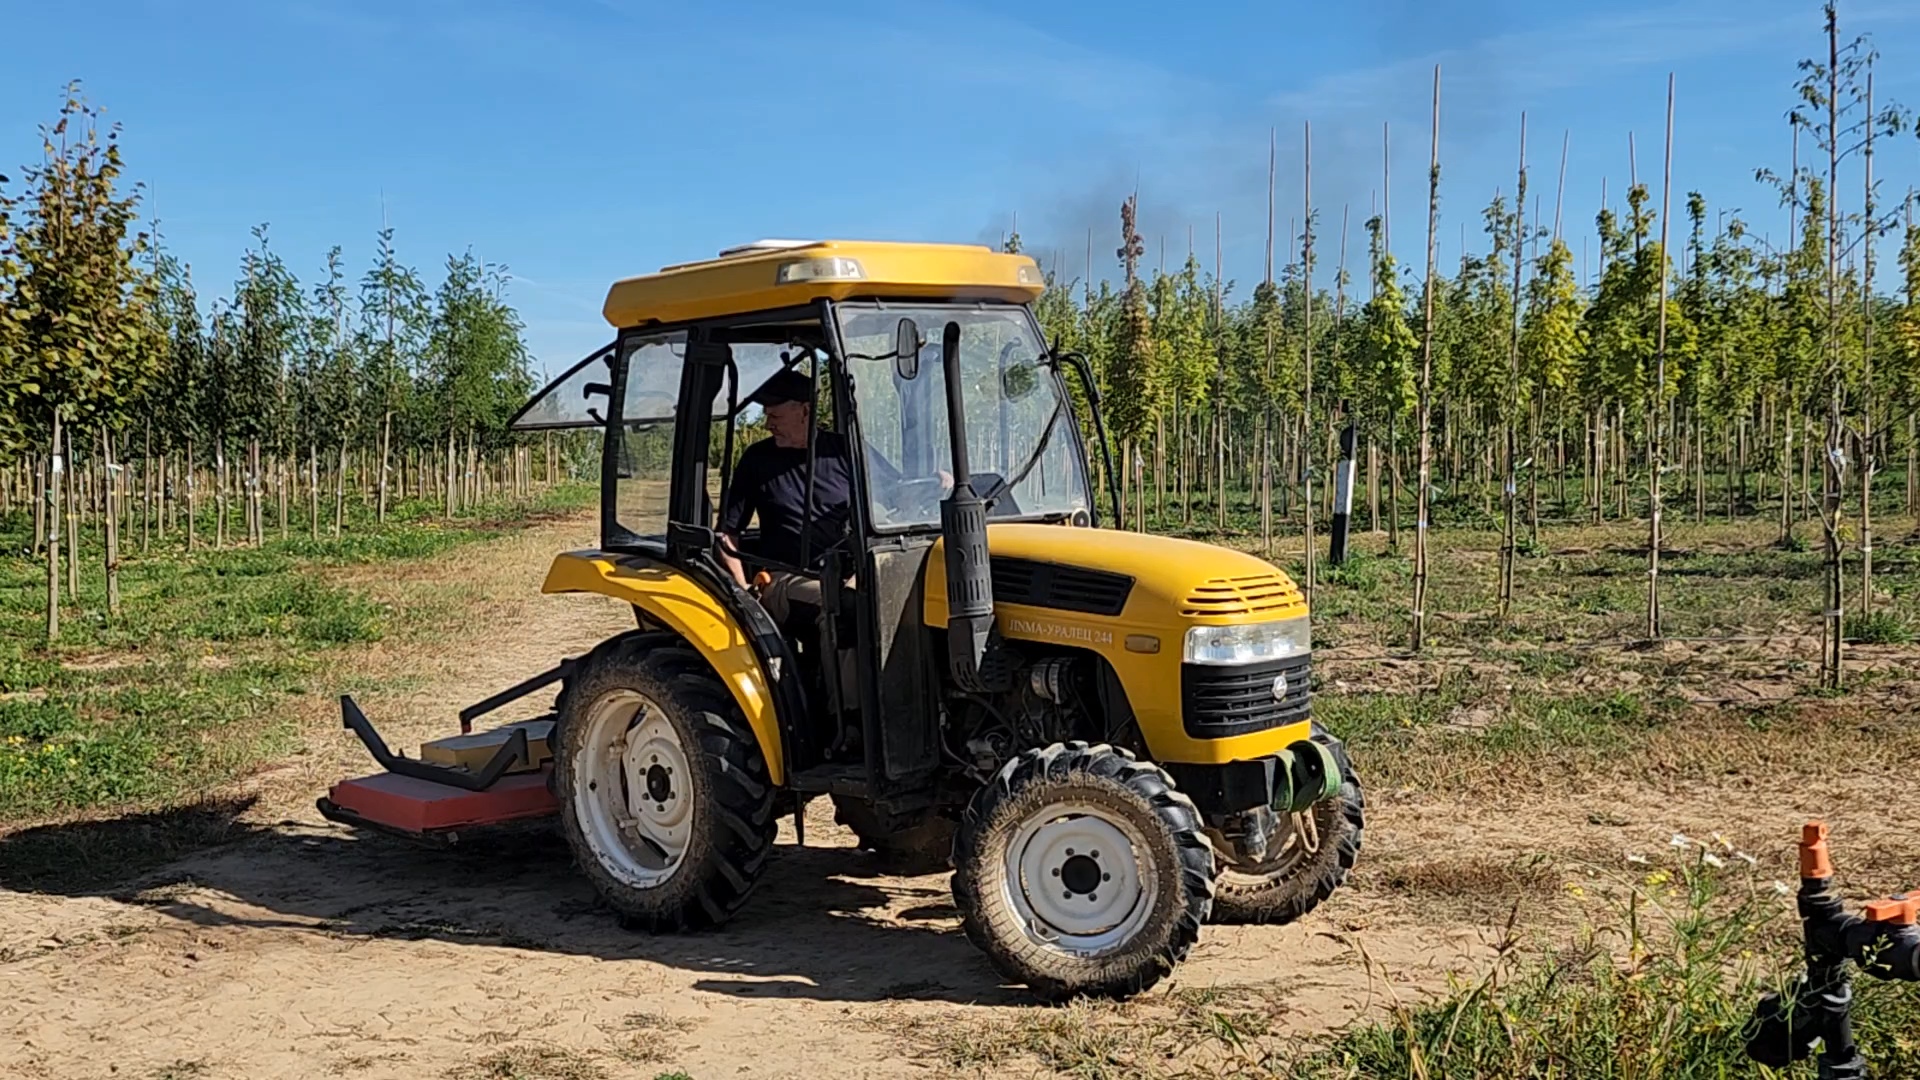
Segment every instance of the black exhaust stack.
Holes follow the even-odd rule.
[[[954,682],[963,692],[980,693],[987,689],[981,673],[995,619],[986,531],[986,503],[973,487],[970,474],[959,358],[960,325],[950,320],[943,329],[941,357],[946,393],[953,480],[950,496],[941,503],[941,521],[946,560],[950,667]]]

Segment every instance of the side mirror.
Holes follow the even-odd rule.
[[[913,380],[919,373],[919,354],[922,342],[917,325],[911,318],[901,318],[896,329],[895,362],[896,372],[902,380]]]
[[[1002,374],[1002,391],[1008,401],[1020,401],[1032,394],[1039,384],[1035,365],[1023,362],[1007,367]]]

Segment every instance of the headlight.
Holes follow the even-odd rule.
[[[1311,647],[1310,619],[1305,616],[1273,622],[1237,625],[1192,627],[1185,636],[1183,654],[1186,663],[1211,665],[1231,665],[1283,659],[1307,654]]]

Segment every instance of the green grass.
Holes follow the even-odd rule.
[[[595,488],[568,484],[531,499],[488,503],[447,523],[433,501],[409,500],[396,505],[385,524],[356,507],[339,537],[309,538],[297,521],[282,540],[270,506],[266,544],[213,549],[210,515],[198,523],[199,549],[188,553],[182,528],[140,554],[137,529],[122,539],[121,614],[108,615],[97,527],[82,531],[80,596],[63,596],[61,635],[51,647],[45,644],[45,562],[19,554],[0,557],[0,823],[97,808],[157,805],[213,787],[293,748],[296,731],[283,705],[335,651],[402,632],[420,631],[439,613],[431,604],[393,608],[328,576],[341,567],[426,559],[497,535],[535,518],[590,505]],[[0,520],[0,551],[24,553],[31,543],[31,519],[17,512]]]
[[[1907,620],[1895,612],[1884,610],[1879,610],[1863,615],[1847,616],[1844,625],[1844,636],[1850,641],[1861,644],[1884,645],[1900,645],[1911,644],[1914,640],[1913,628]]]
[[[1493,966],[1435,1000],[1410,1004],[1394,1000],[1389,1017],[1350,1028],[1291,1064],[1289,1074],[1316,1080],[1364,1080],[1573,1077],[1607,1080],[1654,1077],[1689,1080],[1779,1076],[1746,1060],[1744,1029],[1761,994],[1784,986],[1793,969],[1766,957],[1791,958],[1796,927],[1786,903],[1738,863],[1701,848],[1636,878],[1617,877],[1618,887],[1598,903],[1599,913],[1575,937],[1545,951],[1522,952],[1510,940]],[[1920,1076],[1920,989],[1861,978],[1856,985],[1856,1034],[1877,1078]],[[1811,1076],[1813,1069],[1802,1066],[1787,1075]],[[1590,886],[1569,885],[1583,899]]]

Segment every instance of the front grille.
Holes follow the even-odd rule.
[[[1212,579],[1195,588],[1186,599],[1182,614],[1188,616],[1225,615],[1241,616],[1281,610],[1293,606],[1303,598],[1299,588],[1283,575],[1277,572]]]
[[[1293,658],[1247,665],[1223,666],[1185,664],[1182,668],[1182,724],[1189,737],[1211,739],[1254,733],[1303,721],[1310,717],[1310,657]],[[1276,676],[1286,676],[1285,691],[1277,700],[1273,692]]]
[[[1118,616],[1124,608],[1135,581],[1129,576],[1033,560],[994,555],[990,560],[994,599],[1000,602],[1111,616]]]

